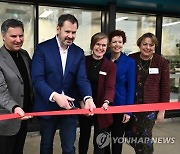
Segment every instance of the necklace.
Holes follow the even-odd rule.
[[[93,65],[96,69],[97,67],[102,61],[103,60],[97,60],[93,59],[92,63],[93,61]]]
[[[140,57],[140,66],[142,70],[146,72],[147,71],[148,71],[151,65],[152,59],[145,61],[146,62],[143,66],[143,61]]]
[[[150,57],[146,60],[143,59],[140,53],[140,67],[143,71],[147,72],[149,69],[150,68],[153,56],[153,53],[152,56]],[[143,63],[144,63],[144,64],[143,65]]]

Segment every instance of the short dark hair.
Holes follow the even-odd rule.
[[[118,36],[122,37],[123,41],[123,44],[126,43],[126,35],[124,31],[119,30],[115,30],[111,32],[110,32],[108,36],[109,38],[109,42],[111,42],[113,37]]]
[[[23,23],[19,20],[15,19],[8,19],[4,21],[1,26],[1,32],[4,36],[5,35],[10,27],[15,28],[15,27],[19,27],[22,28],[22,29],[24,33],[24,27]]]
[[[68,14],[62,14],[58,19],[58,26],[61,27],[62,27],[65,21],[68,21],[72,23],[72,24],[76,23],[77,25],[77,29],[79,25],[78,22],[78,21],[74,15]]]
[[[155,45],[156,48],[158,45],[158,41],[155,35],[149,32],[144,34],[137,40],[137,46],[140,47],[142,41],[146,38],[150,38],[151,40]]]
[[[109,41],[108,37],[105,33],[97,32],[99,33],[95,33],[91,38],[90,48],[92,51],[94,46],[97,42],[98,41],[102,39],[106,38],[108,43],[109,43]],[[107,43],[107,45],[108,45],[108,44]]]

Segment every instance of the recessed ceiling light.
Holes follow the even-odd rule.
[[[51,10],[47,10],[43,12],[39,17],[41,18],[45,18],[54,12]]]
[[[116,22],[128,19],[128,17],[119,17],[121,18],[117,18],[116,21]]]
[[[162,25],[163,27],[168,26],[179,24],[180,24],[180,21],[176,22],[166,23]]]

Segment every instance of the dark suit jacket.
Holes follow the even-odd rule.
[[[164,102],[168,102],[170,98],[170,89],[169,64],[167,60],[159,55],[154,53],[150,67],[151,68],[158,68],[159,72],[158,74],[149,74],[145,82],[144,89],[144,103],[149,103]],[[140,59],[140,52],[136,53],[129,55],[136,60],[138,66]],[[137,69],[137,76],[138,74],[138,67]]]
[[[23,80],[17,67],[14,61],[11,56],[8,52],[3,46],[0,50],[0,114],[7,114],[12,112],[12,108],[16,105],[23,107],[23,103],[24,89]],[[14,135],[18,132],[20,128],[21,122],[19,119],[10,119],[12,120],[8,120],[0,121],[0,135]],[[25,63],[27,69],[31,91],[32,92],[31,79],[30,74],[30,64],[31,60],[26,50],[21,49],[19,53],[20,53]],[[32,93],[31,92],[31,97],[32,95]]]
[[[99,73],[98,83],[97,98],[97,102],[96,106],[99,107],[103,106],[104,100],[108,100],[112,103],[114,98],[115,88],[116,70],[116,66],[113,62],[109,61],[106,57],[104,57],[102,65],[100,71],[105,73],[104,74],[103,76],[103,73]],[[99,127],[100,129],[105,128],[106,128],[112,124],[113,120],[112,115],[110,114],[106,114],[102,115],[97,115]],[[87,56],[86,59],[86,65],[87,71],[88,71],[92,57],[93,56]]]
[[[78,89],[79,89],[81,97],[90,96],[92,95],[90,84],[87,78],[85,66],[85,60],[84,51],[80,48],[74,44],[70,45],[68,51],[66,64],[64,76],[63,74],[62,65],[59,48],[57,42],[56,37],[39,44],[36,49],[33,56],[32,63],[32,79],[34,88],[36,93],[35,98],[35,102],[34,111],[41,111],[56,110],[60,109],[56,102],[49,101],[50,94],[55,91],[61,94],[63,90],[65,94],[75,99],[75,106],[78,96]]]

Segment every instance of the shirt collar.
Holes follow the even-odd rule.
[[[56,38],[57,42],[60,52],[60,53],[64,53],[68,52],[69,46],[68,47],[68,48],[64,50],[61,46],[58,38],[56,34]]]

